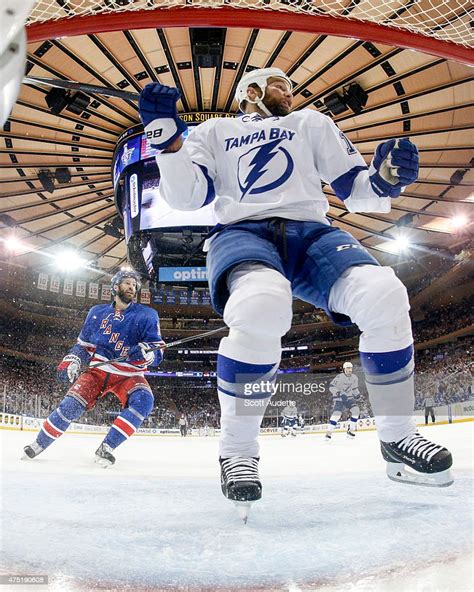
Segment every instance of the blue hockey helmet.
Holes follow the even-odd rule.
[[[114,297],[118,291],[118,287],[123,280],[127,278],[132,278],[136,280],[136,290],[138,294],[141,288],[141,279],[139,274],[135,271],[131,269],[118,270],[115,274],[111,280],[111,293]]]

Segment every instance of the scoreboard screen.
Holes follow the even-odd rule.
[[[217,222],[213,210],[212,203],[196,211],[181,211],[170,207],[159,195],[160,174],[155,158],[156,151],[150,145],[146,139],[142,126],[136,126],[126,131],[119,139],[113,158],[112,172],[116,204],[117,208],[123,219],[127,244],[131,236],[142,231],[162,230],[171,231],[180,231],[184,229],[202,229],[213,227]],[[182,116],[190,128],[183,135],[185,142],[187,136],[194,126],[211,117],[229,116],[225,114],[211,113],[191,113]]]

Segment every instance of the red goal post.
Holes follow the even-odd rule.
[[[62,5],[52,0],[39,0],[30,17],[27,28],[29,42],[93,33],[150,28],[191,27],[242,27],[305,32],[355,38],[420,51],[474,65],[474,36],[470,27],[469,0],[153,0],[70,0]]]

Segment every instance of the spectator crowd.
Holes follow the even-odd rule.
[[[472,379],[473,375],[472,355],[473,339],[468,337],[463,340],[444,344],[425,350],[417,350],[415,382],[416,398],[416,409],[422,409],[424,397],[433,396],[436,405],[443,405],[471,399],[473,395]],[[219,428],[219,407],[216,391],[215,378],[204,377],[200,378],[148,376],[155,397],[155,409],[143,426],[165,429],[176,428],[179,417],[184,413],[190,428]],[[0,411],[30,416],[45,417],[56,407],[64,395],[67,386],[56,381],[55,364],[49,365],[26,361],[4,355],[1,359],[2,370],[0,377]],[[320,385],[318,390],[310,392],[293,390],[287,395],[277,392],[268,408],[263,427],[277,426],[285,398],[295,400],[299,413],[303,414],[308,423],[326,423],[332,408],[332,398],[328,388],[329,383],[342,366],[340,361],[337,369],[327,372],[281,375],[283,383],[288,376],[290,381],[296,384],[313,383]],[[94,409],[84,415],[81,421],[92,424],[109,425],[120,410],[119,401],[111,394],[100,399]],[[355,373],[359,376],[361,417],[369,417],[371,412],[362,372],[356,358],[352,358]]]

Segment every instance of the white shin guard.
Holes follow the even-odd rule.
[[[266,366],[271,368],[268,374],[275,374],[281,358],[281,337],[290,329],[292,316],[292,295],[289,281],[280,273],[261,264],[246,263],[237,267],[229,274],[228,283],[230,294],[224,313],[224,320],[230,329],[229,336],[222,339],[219,347],[218,370],[219,399],[221,408],[221,424],[220,457],[225,458],[236,456],[248,456],[255,457],[259,455],[258,435],[261,422],[272,393],[264,393],[262,398],[250,398],[238,396],[242,388],[250,385],[251,377],[236,375],[229,378],[229,368],[244,363],[250,374],[254,372],[262,379],[259,369]]]
[[[338,279],[331,290],[329,301],[330,310],[348,315],[362,332],[360,339],[360,353],[372,353],[399,352],[410,346],[413,342],[409,312],[410,307],[406,290],[391,268],[367,265],[350,268]],[[398,371],[396,381],[389,375],[378,375],[375,385],[369,376],[366,376],[370,402],[375,416],[379,438],[386,442],[398,441],[415,431],[415,424],[413,415],[414,405],[413,362]]]

